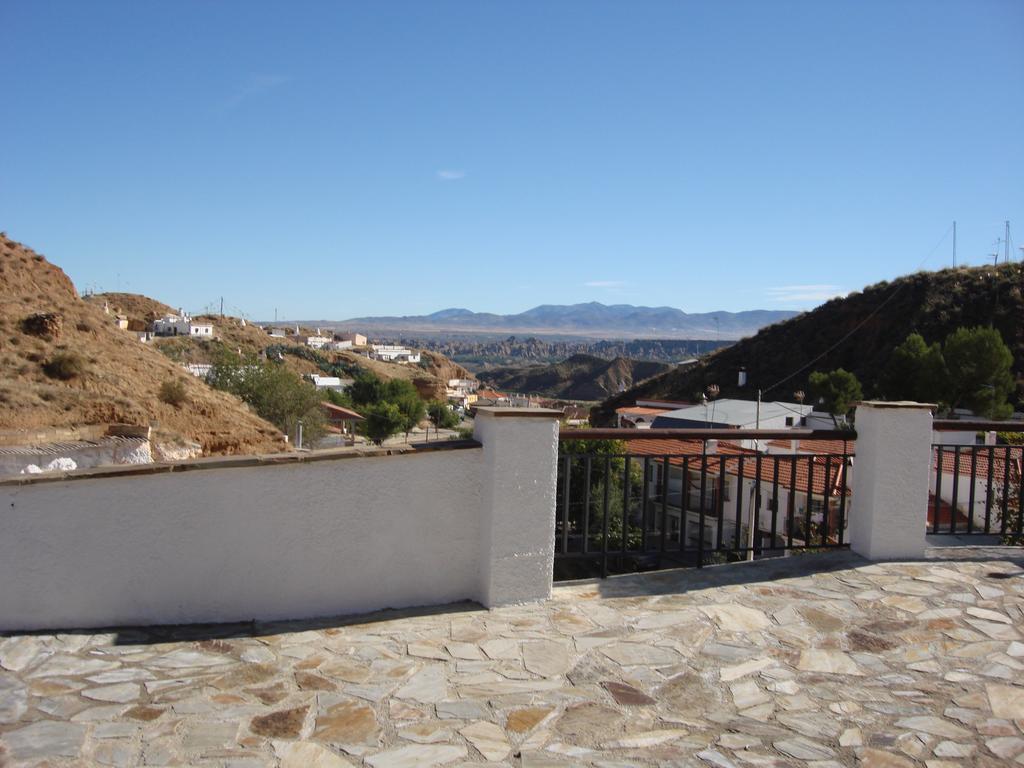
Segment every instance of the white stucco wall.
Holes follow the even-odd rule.
[[[0,486],[0,629],[64,628],[313,617],[480,598],[482,485],[490,476],[483,472],[482,448],[431,453],[167,473],[72,479],[34,484]]]
[[[932,406],[926,404],[863,402],[856,409],[856,473],[853,479],[853,496],[856,500],[857,513],[849,517],[849,542],[853,551],[870,559],[886,560],[922,558],[926,548],[926,527],[929,481],[931,466]]]

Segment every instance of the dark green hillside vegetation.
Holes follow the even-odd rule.
[[[543,395],[572,400],[600,400],[651,377],[671,370],[671,366],[663,363],[631,360],[619,357],[611,361],[590,355],[577,354],[557,364],[493,369],[479,373],[478,378],[486,384],[499,390]]]
[[[892,354],[913,332],[921,335],[924,345],[942,344],[958,328],[994,327],[1013,355],[1009,402],[1020,410],[1024,393],[1024,267],[1020,262],[995,266],[958,268],[912,274],[890,282],[882,282],[840,299],[834,299],[812,311],[764,329],[756,335],[710,355],[695,366],[682,370],[675,369],[609,399],[596,409],[591,419],[597,424],[611,424],[615,408],[634,403],[637,398],[697,399],[709,384],[718,384],[722,397],[754,398],[759,387],[767,400],[791,400],[796,390],[808,391],[811,372],[843,369],[856,375],[867,398],[900,399],[899,376],[890,375],[889,368],[907,362]],[[748,372],[748,386],[739,388],[736,375],[742,367]]]

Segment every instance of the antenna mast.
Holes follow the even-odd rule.
[[[955,268],[957,265],[957,225],[955,219],[953,222],[953,241],[952,245],[953,253],[953,267]]]

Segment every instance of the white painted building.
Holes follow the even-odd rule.
[[[339,351],[353,348],[353,342],[350,340],[338,340],[336,339],[325,345],[325,349],[333,351]]]
[[[309,336],[303,337],[303,342],[312,349],[322,349],[333,341],[331,337],[320,335],[311,335]]]
[[[421,359],[420,353],[403,346],[397,345],[375,344],[371,346],[369,357],[387,362],[406,363],[419,363]]]
[[[354,379],[344,379],[339,377],[323,376],[316,374],[309,374],[306,378],[313,383],[317,389],[328,389],[338,391],[343,391],[354,383]]]
[[[212,339],[214,335],[213,325],[208,323],[198,323],[193,321],[186,312],[179,309],[179,315],[167,315],[153,322],[153,333],[157,336],[185,336]]]

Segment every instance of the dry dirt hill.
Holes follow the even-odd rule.
[[[0,234],[0,383],[0,430],[7,433],[50,427],[64,428],[115,423],[146,425],[157,422],[160,438],[182,437],[200,443],[207,454],[263,453],[285,449],[278,429],[251,413],[237,398],[213,390],[185,372],[159,351],[138,342],[133,333],[119,330],[100,305],[82,300],[63,271],[30,249]],[[162,383],[177,380],[185,384],[187,399],[179,408],[160,401],[159,392]],[[141,308],[125,302],[121,308],[128,314]],[[151,309],[165,312],[165,306],[153,301]]]
[[[102,309],[107,306],[111,315],[122,314],[127,317],[130,331],[146,331],[154,321],[169,314],[175,314],[178,310],[160,302],[139,294],[111,292],[82,296],[84,301]]]

